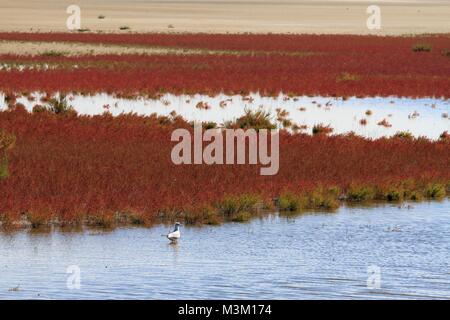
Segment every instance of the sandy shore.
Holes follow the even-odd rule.
[[[150,47],[127,45],[99,44],[53,42],[13,41],[8,41],[0,40],[0,54],[17,54],[18,52],[23,55],[44,55],[54,53],[66,56],[91,55],[120,54],[144,54],[148,55],[161,54],[179,54],[183,55],[202,54],[214,54],[223,53],[222,51],[189,49],[165,48]],[[231,51],[227,54],[234,54]]]
[[[81,27],[95,31],[115,31],[120,32],[119,27],[126,26],[132,31],[141,32],[216,32],[299,33],[405,34],[414,33],[450,33],[450,1],[400,1],[375,1],[382,9],[382,29],[378,31],[369,31],[366,26],[367,14],[366,9],[373,1],[362,0],[358,1],[346,0],[337,1],[329,0],[316,1],[308,0],[247,0],[243,1],[227,0],[164,0],[41,0],[37,1],[25,0],[2,0],[0,4],[0,31],[67,31],[66,24],[67,16],[66,9],[71,3],[81,6]],[[105,19],[98,19],[102,15]]]

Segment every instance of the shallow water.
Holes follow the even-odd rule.
[[[70,103],[80,114],[95,115],[108,111],[114,115],[132,112],[141,115],[149,115],[153,113],[167,116],[173,111],[189,121],[212,121],[221,124],[229,120],[233,120],[243,115],[245,109],[257,109],[261,106],[265,110],[270,112],[275,122],[277,107],[289,112],[288,118],[298,125],[304,125],[308,126],[306,133],[311,133],[313,126],[317,124],[330,125],[337,134],[353,131],[359,135],[366,137],[375,138],[392,135],[400,131],[409,131],[415,136],[423,136],[433,139],[437,139],[443,131],[450,130],[450,101],[444,99],[426,98],[416,99],[391,97],[385,98],[378,97],[370,98],[351,98],[345,101],[341,98],[323,97],[289,97],[281,95],[277,97],[262,97],[258,94],[250,95],[252,102],[241,96],[233,96],[219,95],[212,97],[197,94],[192,96],[167,94],[159,99],[120,99],[107,94],[97,94],[92,96],[72,95]],[[38,103],[42,94],[35,94],[37,101],[29,101],[24,97],[18,99],[28,110],[32,110],[33,106]],[[207,110],[195,108],[199,102],[206,102],[211,107]],[[388,128],[377,124],[385,118],[392,126]],[[0,110],[5,109],[4,96],[0,92]],[[367,119],[367,125],[360,125],[362,119]],[[368,110],[372,110],[372,115],[368,116],[364,113]],[[442,114],[448,114],[445,119]],[[298,110],[304,107],[304,111]]]
[[[391,204],[365,208],[342,207],[335,213],[312,213],[286,217],[274,214],[242,224],[230,223],[213,227],[182,227],[182,238],[178,244],[172,245],[161,235],[169,230],[165,225],[151,228],[124,228],[109,232],[96,231],[36,233],[32,232],[0,233],[0,299],[46,298],[79,299],[109,298],[138,299],[332,299],[397,299],[450,298],[450,200],[440,202],[412,203],[413,209]],[[66,271],[71,264],[80,267],[80,289],[68,289],[67,280],[70,275]]]

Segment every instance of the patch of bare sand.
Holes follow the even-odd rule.
[[[246,0],[242,1],[230,0],[79,0],[35,0],[2,0],[0,4],[0,31],[67,31],[66,24],[67,17],[66,8],[71,4],[76,3],[81,7],[82,27],[94,31],[119,31],[119,27],[128,26],[132,31],[141,32],[199,32],[222,33],[228,32],[237,33],[246,32],[265,33],[269,32],[282,33],[334,33],[368,34],[374,32],[367,29],[366,22],[368,15],[365,10],[374,1],[364,0],[342,0],[338,1],[328,0],[317,1],[309,0]],[[450,0],[435,0],[401,1],[380,0],[376,2],[382,9],[382,29],[376,34],[446,33],[450,32]],[[105,19],[98,19],[102,14]]]
[[[120,55],[125,54],[152,55],[163,55],[167,54],[174,55],[237,55],[274,54],[280,55],[295,56],[299,57],[320,54],[319,52],[301,51],[282,51],[272,52],[268,51],[224,50],[217,50],[189,48],[182,48],[150,46],[127,44],[113,44],[91,43],[67,42],[58,42],[20,41],[0,40],[0,54],[23,55],[21,56],[32,55],[77,56],[84,55]]]
[[[166,54],[177,55],[193,55],[200,54],[207,55],[211,54],[220,55],[241,55],[267,54],[270,52],[262,51],[257,52],[253,51],[216,50],[202,49],[178,48],[131,45],[100,44],[69,42],[48,42],[26,41],[18,41],[0,40],[0,55],[4,54],[19,55],[44,55],[67,56],[94,55],[102,55],[115,54],[119,55],[126,54],[151,55],[162,55]],[[275,54],[294,56],[307,56],[319,54],[315,52],[299,51],[295,51],[285,52],[279,51]]]
[[[191,49],[164,48],[154,47],[133,46],[102,44],[72,43],[68,42],[45,42],[23,41],[10,41],[0,40],[0,54],[39,55],[62,55],[67,56],[90,55],[124,54],[145,54],[149,55],[164,54],[197,54],[220,53],[220,51],[211,51]]]

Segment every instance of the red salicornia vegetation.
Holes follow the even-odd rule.
[[[280,170],[276,176],[261,176],[257,165],[173,165],[170,155],[173,144],[169,141],[174,128],[183,127],[192,130],[191,125],[176,115],[168,117],[125,115],[116,117],[106,114],[99,116],[79,116],[73,113],[56,113],[46,110],[31,114],[18,106],[9,111],[0,112],[0,128],[17,137],[16,144],[8,153],[9,163],[9,176],[0,181],[0,215],[6,221],[20,220],[20,215],[25,214],[32,226],[37,227],[56,221],[63,223],[86,223],[97,226],[112,226],[121,221],[132,223],[152,223],[164,218],[183,220],[188,223],[219,223],[224,220],[244,221],[263,208],[270,208],[274,203],[282,210],[293,211],[304,208],[334,209],[341,200],[358,201],[377,199],[393,200],[445,197],[450,179],[450,144],[445,138],[434,142],[424,139],[398,137],[369,140],[352,135],[316,135],[292,134],[281,130],[280,143]],[[246,127],[251,123],[241,118],[238,125]]]
[[[195,54],[129,55],[85,55],[81,56],[47,55],[35,56],[13,55],[1,55],[0,60],[10,66],[20,66],[0,70],[0,91],[20,91],[67,92],[74,91],[87,93],[100,92],[111,92],[128,95],[141,94],[153,95],[167,92],[216,94],[221,92],[241,94],[258,91],[264,95],[276,95],[281,92],[299,95],[348,96],[402,96],[417,97],[421,96],[450,97],[450,59],[441,53],[448,48],[449,35],[414,37],[397,37],[322,35],[228,35],[94,34],[66,34],[62,33],[40,34],[0,33],[0,38],[5,40],[82,42],[164,47],[201,50]],[[410,50],[418,43],[426,43],[433,47],[432,51],[423,54]]]

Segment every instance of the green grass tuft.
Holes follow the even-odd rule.
[[[432,50],[432,46],[428,44],[424,43],[418,43],[413,46],[412,49],[415,52],[431,52]]]

